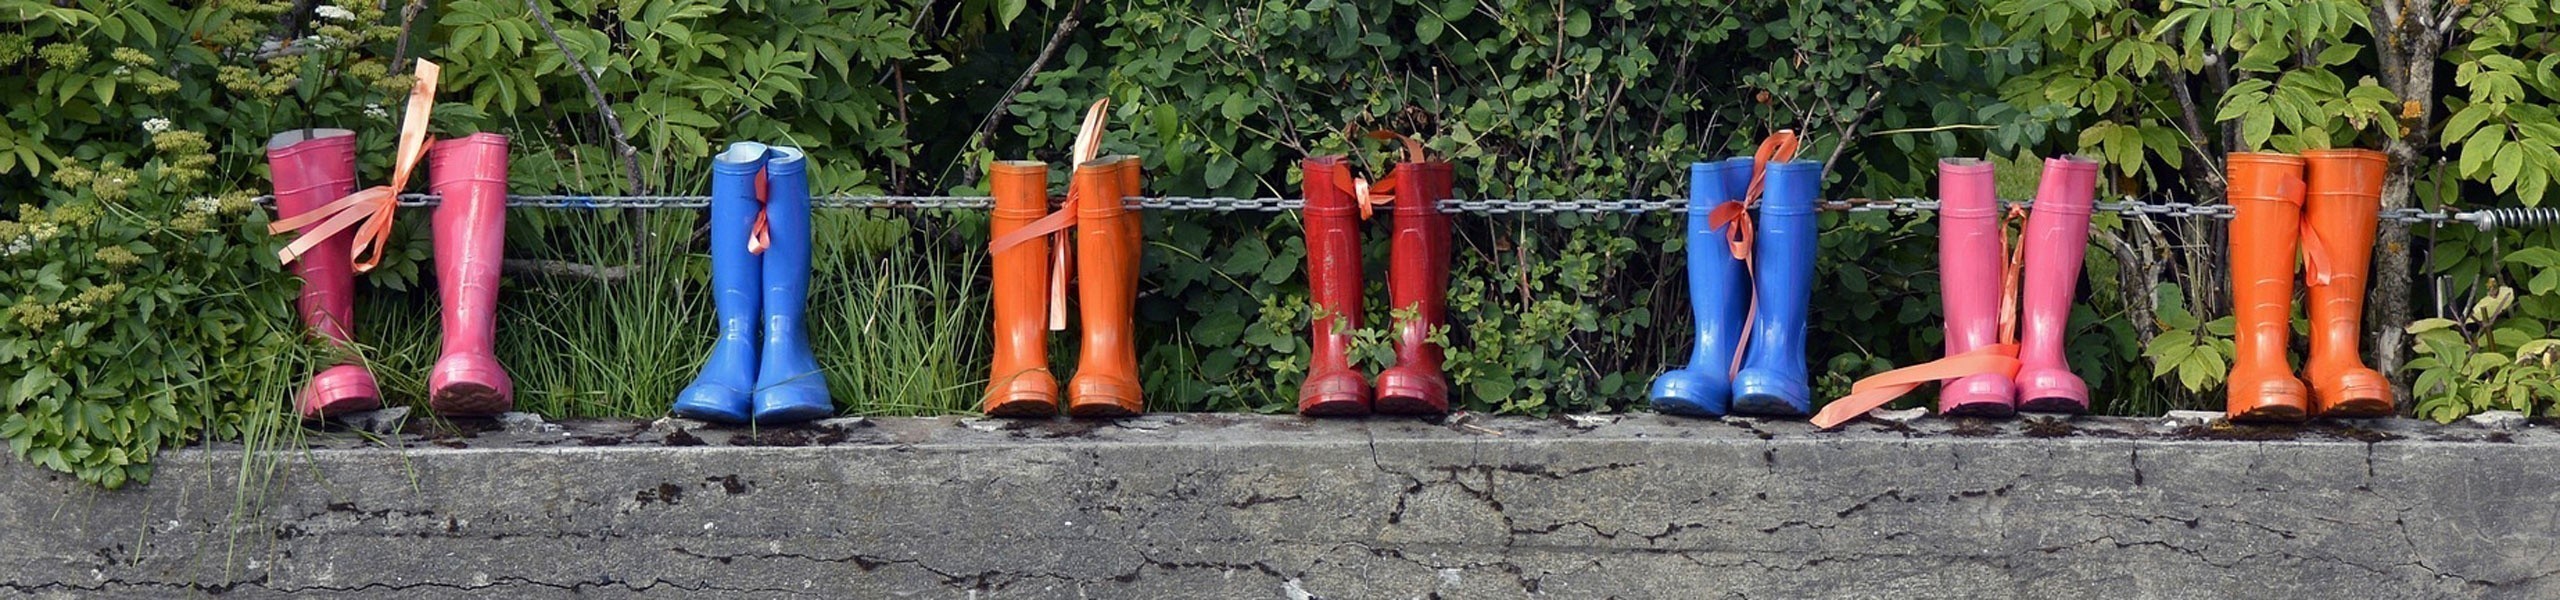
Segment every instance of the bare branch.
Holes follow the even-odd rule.
[[[394,74],[406,73],[409,63],[407,54],[409,42],[412,36],[416,17],[426,6],[428,0],[409,0],[402,9],[400,31],[390,63]]]
[[[2447,2],[2441,14],[2431,27],[2440,40],[2448,39],[2460,31],[2458,27],[2458,20],[2472,3],[2467,1]]]
[[[501,262],[502,272],[512,275],[527,275],[591,280],[598,282],[613,282],[629,277],[631,268],[627,266],[606,267],[581,263],[544,259],[506,259]]]
[[[974,145],[991,133],[999,125],[1005,110],[1016,96],[1031,82],[1079,23],[1081,10],[1086,0],[1078,0],[1069,7],[1042,49],[1025,69],[990,109],[969,139],[969,144]]]
[[[631,194],[644,195],[653,193],[643,175],[636,149],[629,141],[627,132],[597,80],[594,73],[568,45],[556,29],[539,0],[525,0],[527,8],[583,82],[597,107],[615,149],[624,165]]]

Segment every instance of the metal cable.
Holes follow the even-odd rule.
[[[1674,199],[1453,199],[1440,202],[1441,211],[1474,214],[1635,214],[1659,212],[1686,213],[1687,201]],[[2420,224],[2468,224],[2481,230],[2560,226],[2560,208],[2493,208],[2469,211],[2433,211],[2411,208],[2385,210],[2379,217],[2391,221]],[[509,207],[557,209],[699,209],[709,206],[709,196],[648,195],[644,196],[510,195]],[[837,209],[890,208],[986,210],[993,205],[988,196],[831,195],[812,197],[813,207]],[[1273,213],[1302,209],[1304,200],[1283,198],[1187,197],[1133,197],[1126,200],[1132,209]],[[2174,218],[2230,219],[2233,215],[2230,205],[2176,202],[2146,203],[2129,198],[2096,204],[2096,210],[2121,214]],[[1937,211],[1940,202],[1927,198],[1829,200],[1818,203],[1821,210],[1852,213],[1879,212],[1906,215]],[[432,207],[440,200],[432,194],[402,194],[397,205],[404,207]],[[2005,203],[2023,208],[2031,202],[2015,201]],[[259,204],[270,204],[273,197],[259,197]]]

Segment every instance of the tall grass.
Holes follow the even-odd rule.
[[[543,239],[510,239],[510,255],[624,269],[624,277],[610,280],[510,272],[501,291],[496,353],[515,381],[518,409],[556,418],[644,418],[664,415],[677,393],[695,377],[717,334],[708,283],[709,250],[695,237],[698,210],[654,210],[642,217],[648,233],[635,245],[620,214],[515,210],[509,218],[541,223],[510,227],[510,235],[547,234]],[[983,252],[943,215],[894,210],[852,211],[821,209],[816,217],[814,263],[806,326],[841,413],[889,415],[941,414],[973,410],[985,363]],[[388,404],[424,406],[427,374],[440,350],[439,301],[431,274],[413,292],[367,288],[360,299],[358,337],[374,347],[371,356]]]

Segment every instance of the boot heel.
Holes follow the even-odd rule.
[[[1446,380],[1441,374],[1394,368],[1382,372],[1378,380],[1378,398],[1376,402],[1376,413],[1389,415],[1439,415],[1449,412]]]

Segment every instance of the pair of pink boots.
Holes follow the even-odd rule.
[[[427,154],[431,191],[442,198],[433,216],[436,274],[442,303],[443,353],[429,374],[430,408],[445,416],[488,416],[512,409],[512,382],[493,354],[496,301],[504,232],[508,139],[501,135],[482,133],[434,142]],[[319,372],[297,395],[296,410],[304,418],[322,418],[381,406],[380,389],[352,344],[354,229],[334,233],[290,264],[303,283],[297,310],[314,332],[341,350],[341,363]],[[356,142],[353,132],[341,129],[305,129],[275,134],[267,148],[279,220],[316,210],[355,192]]]
[[[2089,392],[2084,381],[2070,370],[2063,353],[2068,322],[2088,241],[2099,162],[2076,156],[2046,160],[2038,191],[2021,235],[2017,256],[2007,256],[2003,210],[1995,194],[1994,165],[1978,159],[1948,159],[1940,162],[1940,264],[1946,325],[1945,350],[1950,357],[2006,343],[2016,343],[2016,373],[1974,373],[1947,383],[1940,392],[1939,412],[1949,416],[2005,416],[2020,412],[2084,413],[2089,409]],[[2010,331],[2011,310],[2015,310],[2015,338]]]

